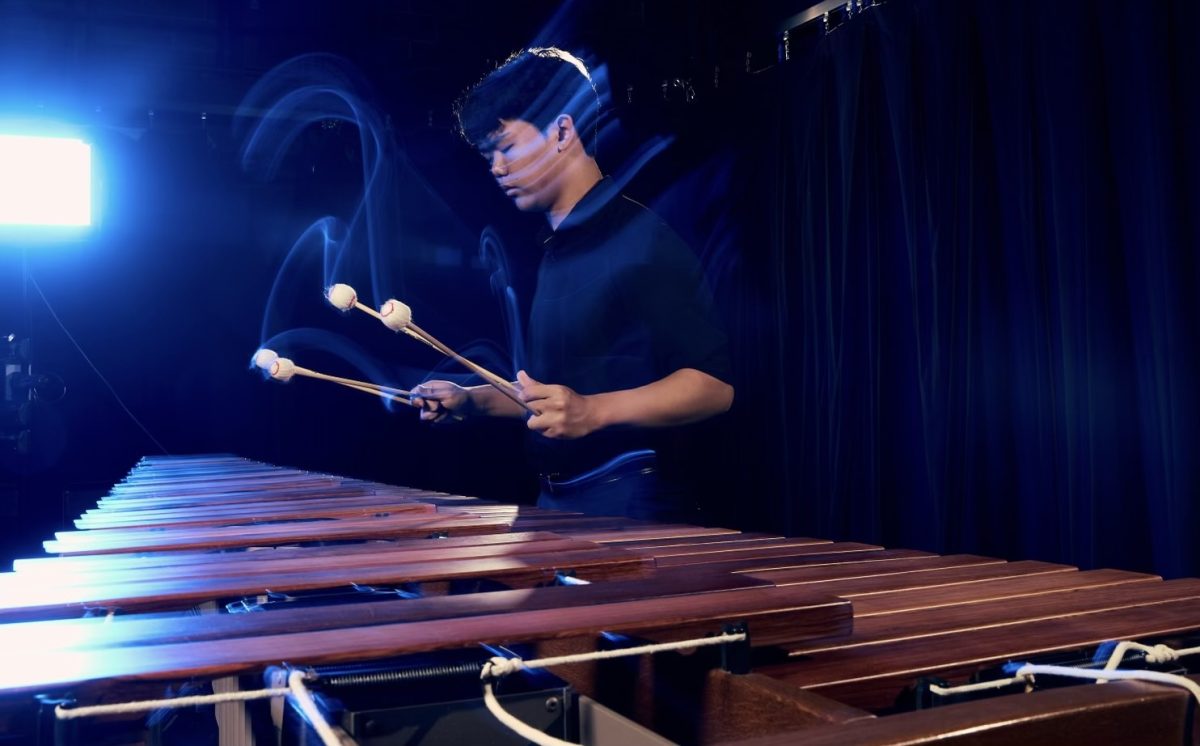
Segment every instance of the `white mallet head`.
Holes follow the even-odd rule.
[[[357,301],[357,295],[355,291],[351,286],[339,283],[333,285],[326,290],[326,298],[333,306],[343,311],[353,309]]]
[[[273,350],[262,348],[257,351],[253,358],[253,364],[258,368],[265,371],[269,370],[274,362],[279,358],[278,354]]]
[[[269,371],[272,378],[282,381],[289,381],[295,373],[295,365],[290,359],[279,357],[270,365]]]
[[[394,331],[401,331],[407,327],[412,321],[412,312],[409,306],[395,299],[388,299],[380,308],[380,315],[385,325]]]

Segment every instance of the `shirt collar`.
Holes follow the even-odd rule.
[[[612,177],[604,176],[578,201],[556,229],[551,229],[547,223],[538,233],[543,245],[550,246],[556,237],[567,235],[587,226],[618,193]]]

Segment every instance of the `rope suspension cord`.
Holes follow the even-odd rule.
[[[156,700],[141,700],[131,702],[68,708],[60,705],[55,708],[55,716],[61,720],[67,720],[118,714],[126,714],[164,709],[172,709],[228,702],[241,702],[291,696],[314,728],[325,746],[343,746],[343,741],[335,734],[318,709],[304,682],[307,674],[300,670],[294,670],[289,673],[286,687],[205,695],[198,695]]]
[[[289,688],[271,688],[267,689],[207,695],[194,695],[155,700],[141,700],[123,703],[75,707],[56,706],[55,712],[58,719],[67,720],[118,714],[127,714],[152,711],[160,709],[174,709],[227,702],[259,700],[285,696],[289,694]]]
[[[652,644],[615,650],[551,657],[526,661],[519,658],[492,657],[485,665],[481,673],[485,706],[501,723],[523,738],[540,746],[577,746],[577,744],[550,736],[524,723],[503,709],[496,697],[493,688],[493,681],[519,670],[540,669],[560,665],[642,655],[668,651],[675,651],[744,641],[748,637],[743,631],[704,638],[667,643]]]
[[[930,693],[945,696],[997,689],[1022,682],[1026,683],[1026,692],[1031,691],[1035,676],[1041,674],[1094,680],[1099,683],[1115,680],[1141,680],[1181,687],[1187,690],[1200,704],[1200,685],[1185,676],[1154,671],[1117,669],[1127,652],[1133,650],[1143,652],[1148,663],[1161,663],[1173,661],[1185,656],[1200,653],[1200,647],[1177,650],[1165,645],[1148,646],[1130,641],[1122,641],[1116,645],[1103,670],[1077,667],[1025,664],[1019,666],[1010,678],[951,687],[929,686]]]
[[[1105,666],[1105,670],[1115,670],[1123,660],[1128,650],[1135,650],[1144,653],[1146,662],[1151,664],[1171,662],[1183,657],[1200,653],[1200,647],[1196,647],[1177,650],[1162,644],[1150,646],[1130,641],[1122,641],[1116,645]]]
[[[493,682],[518,670],[539,669],[574,663],[619,658],[727,644],[747,640],[746,632],[736,632],[710,637],[612,650],[528,660],[513,658],[494,657],[484,664],[481,674],[485,706],[499,721],[522,737],[540,746],[578,746],[567,741],[550,736],[527,725],[503,709],[494,693]],[[68,708],[60,705],[55,710],[56,718],[64,720],[114,714],[123,714],[228,702],[276,698],[290,695],[317,732],[325,746],[342,746],[342,742],[322,716],[304,682],[307,674],[299,669],[289,672],[287,688],[268,688],[260,690],[180,697],[160,700],[145,700],[123,703]]]

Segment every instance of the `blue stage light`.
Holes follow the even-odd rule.
[[[29,227],[43,226],[73,228],[84,228],[93,224],[92,194],[93,172],[91,145],[77,138],[0,134],[0,226]]]

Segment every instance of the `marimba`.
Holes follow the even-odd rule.
[[[468,689],[478,699],[480,663],[498,651],[518,650],[537,657],[740,633],[745,639],[690,651],[573,663],[554,669],[553,683],[511,687],[511,702],[559,734],[591,743],[898,744],[933,743],[1196,743],[1193,697],[1183,687],[1140,681],[1062,686],[1042,676],[979,695],[937,696],[937,687],[994,677],[1007,662],[1032,660],[1097,668],[1096,649],[1111,639],[1194,647],[1200,627],[1200,579],[1171,580],[1120,570],[1083,571],[1057,564],[884,548],[874,545],[555,512],[287,469],[227,456],[145,458],[99,504],[44,546],[51,556],[18,560],[0,579],[0,734],[0,743],[170,743],[169,730],[139,716],[109,715],[68,727],[55,718],[55,704],[77,706],[199,691],[245,688],[280,666],[307,671],[340,739],[372,743],[435,742],[434,731],[404,720],[440,717],[446,704],[406,708],[414,696]],[[192,715],[186,732],[214,728],[223,743],[274,740],[287,719],[250,706],[250,716],[224,705]],[[452,740],[525,743],[483,715]],[[1187,674],[1186,661],[1157,666],[1136,654],[1122,667]],[[303,726],[286,738],[306,743]]]

